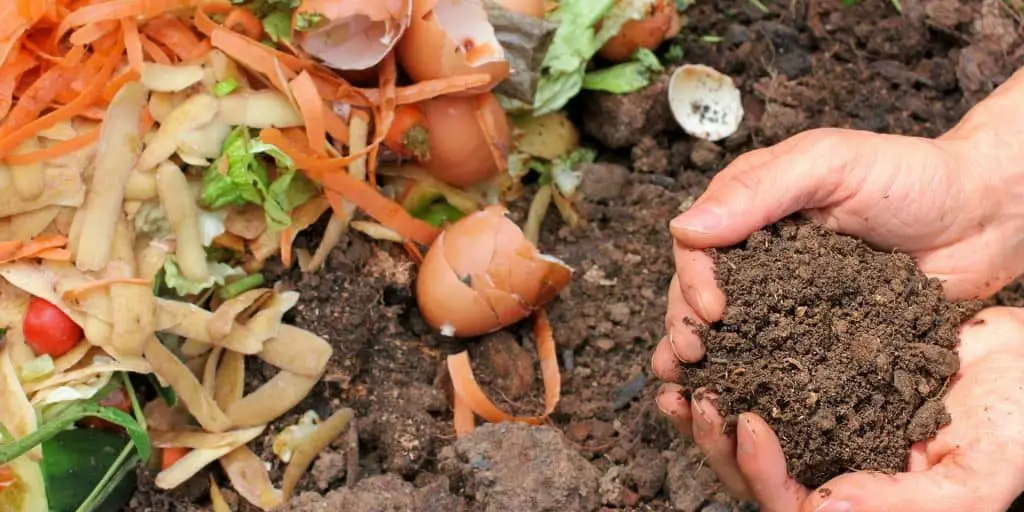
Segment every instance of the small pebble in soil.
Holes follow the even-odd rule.
[[[684,366],[686,384],[695,390],[704,387],[718,394],[717,405],[733,429],[738,413],[750,411],[758,413],[777,431],[792,474],[802,483],[813,488],[850,469],[901,472],[911,443],[929,438],[951,419],[940,403],[947,379],[959,369],[955,352],[958,326],[981,308],[978,302],[951,303],[945,300],[940,283],[923,275],[911,257],[897,253],[875,251],[859,240],[833,233],[816,224],[788,219],[758,232],[736,247],[712,251],[718,280],[728,300],[722,321],[697,329],[708,354],[702,363]]]

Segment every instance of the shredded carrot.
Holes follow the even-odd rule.
[[[202,42],[188,26],[178,18],[170,15],[164,15],[151,20],[142,27],[142,31],[152,40],[159,43],[168,48],[183,60],[191,60],[199,58],[207,52],[207,48],[203,46]]]
[[[37,60],[24,52],[19,52],[9,59],[0,70],[0,119],[6,116],[10,110],[13,102],[13,95],[16,87],[19,81],[25,73],[39,64]]]
[[[53,126],[63,121],[69,120],[100,98],[104,87],[120,61],[123,48],[123,40],[119,46],[106,57],[98,77],[81,95],[72,102],[3,136],[0,140],[0,156],[6,155],[21,143],[33,136],[38,132]]]
[[[444,95],[459,93],[487,85],[491,80],[491,76],[487,74],[471,74],[428,80],[407,86],[399,87],[395,90],[396,105],[405,105],[412,104]],[[358,91],[374,104],[380,102],[382,97],[382,89],[359,89]],[[338,90],[337,95],[344,95],[345,91]]]
[[[19,240],[11,240],[9,241],[0,241],[0,259],[4,259],[13,256],[24,244]]]
[[[191,451],[190,448],[184,447],[166,447],[161,449],[161,469],[164,470],[172,466]]]
[[[548,318],[543,308],[534,313],[534,321],[533,332],[544,385],[545,410],[541,415],[530,417],[515,417],[500,409],[488,398],[473,376],[468,350],[448,356],[447,363],[449,373],[451,377],[454,393],[458,397],[455,405],[458,410],[458,400],[462,400],[472,412],[489,422],[496,423],[505,421],[520,422],[535,425],[542,424],[554,410],[560,398],[561,380],[555,348],[555,342]],[[462,430],[468,428],[469,422],[463,417],[457,418],[456,425],[457,434]]]
[[[421,250],[413,243],[409,241],[403,242],[403,246],[406,251],[417,265],[422,264],[423,259],[423,255]]]
[[[51,249],[45,249],[34,255],[36,258],[55,261],[65,261],[63,262],[71,261],[72,255],[69,250],[62,248],[53,248]]]
[[[318,156],[322,157],[326,156],[326,132],[324,116],[324,104],[309,73],[302,71],[290,84],[290,88],[302,115],[304,119],[305,129],[308,139],[309,145]]]
[[[84,26],[73,33],[70,38],[71,44],[78,46],[92,43],[116,29],[119,26],[119,22],[115,20],[108,20]]]
[[[393,122],[397,108],[395,99],[397,84],[397,67],[394,52],[387,55],[382,62],[379,78],[379,85],[382,92],[382,100],[379,107],[375,109],[377,116],[375,124],[375,137],[368,161],[367,169],[369,182],[376,186],[376,172],[379,148],[387,136]]]
[[[280,239],[280,250],[282,262],[286,270],[292,268],[293,258],[293,243],[296,236],[295,229],[287,228],[281,232]]]
[[[89,132],[66,141],[62,141],[47,148],[31,152],[11,154],[5,157],[4,161],[11,165],[29,165],[48,161],[59,157],[85,148],[98,142],[99,138],[99,129],[97,128]]]
[[[60,91],[64,89],[74,74],[74,70],[62,67],[53,67],[37,78],[20,97],[0,126],[0,137],[4,137],[16,129],[25,125],[37,118],[44,109],[54,101]]]
[[[72,302],[76,301],[81,297],[91,292],[99,289],[106,288],[114,284],[129,284],[143,286],[152,286],[152,281],[140,278],[112,277],[91,281],[71,289],[65,291],[61,297],[64,302]]]
[[[171,60],[159,45],[151,40],[144,34],[140,34],[140,42],[145,53],[147,55],[155,62],[161,64],[171,64]]]
[[[102,92],[102,97],[104,101],[109,103],[125,84],[140,79],[140,72],[134,70],[130,70],[118,76],[105,85]]]
[[[279,77],[274,62],[277,58],[277,52],[258,42],[223,27],[218,26],[213,31],[211,38],[211,44],[239,63],[265,76],[275,88],[282,92],[288,93],[288,84]],[[295,79],[296,72],[284,66],[279,66],[283,72],[285,81]]]
[[[144,59],[144,53],[137,22],[134,18],[128,17],[121,20],[127,54],[128,62],[131,69],[138,73],[141,73]]]
[[[325,188],[342,196],[386,227],[400,234],[405,238],[424,245],[430,245],[440,232],[440,230],[408,213],[402,206],[381,194],[377,188],[354,178],[339,169],[332,172],[323,173],[322,183]],[[331,205],[336,212],[344,211],[343,206],[337,198],[328,195]]]
[[[67,241],[66,237],[58,235],[45,235],[33,239],[25,243],[20,243],[12,253],[9,244],[6,249],[0,247],[0,264],[7,263],[14,261],[36,257],[40,253],[52,249],[62,248],[66,245]]]
[[[239,32],[254,40],[259,40],[263,34],[263,26],[258,17],[249,10],[244,8],[233,8],[224,21],[224,26],[229,29]]]

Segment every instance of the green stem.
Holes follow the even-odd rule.
[[[260,273],[254,273],[243,278],[225,285],[220,290],[219,295],[222,300],[228,300],[248,291],[256,288],[260,286],[264,283],[264,276]]]
[[[137,454],[134,454],[132,443],[127,443],[117,458],[92,491],[79,507],[76,512],[91,512],[106,500],[123,478],[127,475],[128,471],[134,470],[140,460]]]
[[[94,402],[82,402],[62,411],[46,422],[38,426],[37,430],[11,443],[0,446],[0,464],[5,464],[26,453],[34,447],[50,439],[79,420],[91,416],[100,418],[125,428],[126,432],[139,452],[141,458],[147,460],[152,450],[148,434],[145,430],[140,428],[133,418],[122,411],[116,409],[103,407]]]
[[[148,430],[145,416],[127,372],[120,372],[124,385],[125,389],[130,399],[134,416],[141,429]]]

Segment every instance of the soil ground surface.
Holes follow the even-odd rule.
[[[272,437],[310,408],[324,416],[345,405],[358,411],[358,444],[342,440],[318,457],[290,510],[532,510],[598,510],[602,508],[654,511],[719,512],[756,509],[728,498],[694,446],[675,437],[652,404],[658,384],[650,371],[650,354],[664,332],[665,296],[673,271],[667,222],[702,192],[713,174],[741,153],[777,142],[804,129],[831,126],[922,136],[940,135],[1024,61],[1019,22],[1000,0],[902,0],[903,15],[887,0],[763,0],[767,13],[748,0],[699,0],[687,11],[688,25],[676,42],[686,63],[708,64],[733,76],[743,93],[746,115],[742,130],[721,143],[699,142],[678,130],[667,108],[664,78],[645,91],[623,97],[586,94],[571,106],[571,114],[584,133],[584,143],[601,151],[600,162],[587,168],[581,226],[568,230],[553,210],[547,217],[540,248],[575,267],[574,281],[549,308],[563,372],[562,399],[550,425],[533,429],[511,424],[487,426],[456,442],[441,364],[448,353],[471,348],[475,372],[497,404],[519,414],[542,410],[541,385],[527,325],[479,340],[453,342],[432,334],[417,313],[413,296],[414,266],[400,250],[353,236],[335,250],[323,271],[314,275],[285,272],[280,279],[303,294],[300,303],[285,319],[328,338],[335,350],[326,377],[299,407],[269,427],[267,434],[250,445],[272,466],[272,478],[279,483],[282,467],[271,451]],[[128,509],[155,512],[209,510],[207,472],[172,492],[155,491],[146,477]],[[248,384],[252,387],[273,375],[250,358]],[[211,468],[238,511],[253,510],[234,494],[217,467]],[[510,205],[517,220],[523,220],[530,196]],[[1010,291],[999,300],[1024,302],[1024,293]],[[319,234],[313,231],[299,244],[314,244]]]
[[[815,488],[852,468],[893,473],[904,470],[910,444],[930,438],[951,420],[941,401],[948,379],[960,368],[955,350],[958,327],[982,308],[980,302],[948,303],[938,280],[926,278],[908,255],[876,251],[856,239],[836,234],[808,221],[786,221],[757,232],[738,247],[712,251],[718,281],[728,300],[722,321],[696,328],[708,354],[700,364],[685,366],[684,384],[700,391],[702,387],[717,394],[717,405],[733,430],[739,413],[751,411],[766,419],[778,435],[792,475],[807,487]]]

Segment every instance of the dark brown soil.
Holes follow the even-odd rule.
[[[543,433],[493,447],[456,449],[455,453],[502,452],[513,461],[534,438],[535,447],[574,451],[596,470],[601,506],[649,511],[722,512],[751,509],[727,497],[694,446],[676,438],[651,404],[659,382],[650,374],[650,354],[664,332],[665,295],[673,272],[667,221],[703,190],[711,176],[737,156],[815,126],[840,126],[924,136],[940,135],[1022,60],[1019,26],[997,0],[903,0],[903,16],[886,0],[862,0],[849,7],[843,0],[764,1],[770,12],[761,12],[748,0],[700,0],[687,11],[689,23],[676,42],[689,63],[709,64],[734,77],[743,94],[747,115],[742,130],[722,143],[695,142],[668,120],[663,88],[619,98],[587,94],[569,108],[585,135],[584,143],[601,151],[600,164],[586,170],[583,221],[577,229],[566,229],[554,211],[548,215],[541,238],[542,249],[570,263],[576,270],[573,283],[549,308],[563,372],[562,401]],[[491,494],[475,494],[480,486],[464,486],[465,468],[452,480],[440,466],[441,453],[455,444],[442,369],[445,354],[471,347],[474,369],[497,405],[524,414],[538,412],[541,390],[528,325],[506,329],[509,337],[453,343],[432,335],[417,314],[410,286],[416,270],[400,249],[354,236],[334,251],[324,271],[310,277],[288,272],[282,280],[302,293],[300,304],[286,319],[326,337],[335,349],[327,376],[298,408],[274,424],[252,446],[273,469],[271,475],[279,483],[282,467],[270,450],[273,436],[311,407],[324,415],[346,405],[360,416],[358,453],[340,443],[321,455],[299,487],[308,510],[335,510],[343,503],[375,501],[400,508],[437,495],[446,504],[450,492],[469,510],[489,510]],[[186,512],[209,508],[206,480],[173,494],[144,487],[129,508],[134,512]],[[528,480],[523,472],[537,465],[523,464],[521,469],[489,472],[501,489]],[[519,491],[548,503],[568,503],[551,488],[536,485]],[[253,384],[271,377],[252,359],[249,380]],[[371,480],[345,493],[352,458],[358,471],[352,481]],[[510,205],[518,221],[524,219],[530,196]],[[574,463],[574,478],[589,483],[595,474]],[[548,434],[566,437],[564,446],[550,442]],[[219,467],[210,470],[230,493]],[[533,375],[524,368],[527,357],[535,365]],[[315,244],[317,232],[299,243]],[[473,459],[456,458],[472,469]],[[238,512],[252,511],[241,501]]]
[[[787,220],[758,232],[738,247],[713,251],[718,281],[727,297],[727,307],[722,321],[698,329],[707,351],[705,361],[685,368],[685,383],[693,389],[705,387],[719,395],[718,406],[733,427],[738,413],[750,411],[760,414],[777,432],[794,478],[813,488],[848,470],[904,471],[909,445],[931,437],[951,419],[940,403],[949,377],[957,372],[960,363],[955,353],[958,326],[980,309],[980,302],[950,303],[944,299],[940,283],[923,275],[908,255],[875,251],[854,238],[838,235],[807,221]]]

